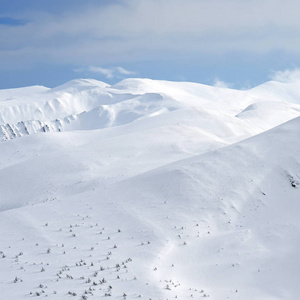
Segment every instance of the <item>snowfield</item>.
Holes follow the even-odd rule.
[[[147,79],[126,79],[115,85],[111,85],[91,79],[78,79],[52,89],[38,86],[0,91],[0,234],[0,299],[103,299],[131,299],[162,300],[179,299],[297,300],[300,294],[299,276],[300,222],[300,83],[269,82],[249,90],[236,90],[193,83],[158,81]]]

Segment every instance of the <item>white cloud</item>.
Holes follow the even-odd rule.
[[[36,63],[44,62],[63,63],[86,65],[98,65],[119,64],[156,59],[178,58],[182,55],[221,54],[239,51],[245,53],[267,53],[273,51],[283,51],[287,53],[300,54],[300,20],[299,16],[300,6],[300,1],[296,0],[242,0],[123,0],[107,6],[92,4],[76,9],[76,5],[63,13],[50,14],[46,12],[27,14],[22,17],[32,20],[27,25],[17,27],[1,29],[0,34],[0,60],[9,66],[20,66],[16,61]],[[107,76],[114,76],[107,73]]]
[[[114,69],[120,73],[120,74],[127,75],[132,75],[136,74],[136,72],[130,71],[127,70],[121,67],[117,67]]]
[[[89,66],[91,67],[88,67],[87,71],[95,73],[99,73],[105,76],[106,76],[106,78],[110,79],[114,77],[113,72],[114,74],[114,70],[112,69],[100,68],[102,67]]]
[[[99,73],[105,76],[106,78],[111,79],[116,77],[117,78],[124,77],[125,74],[126,76],[136,74],[136,72],[130,71],[118,66],[119,67],[107,68],[100,67],[94,66],[87,66],[89,67],[78,68],[74,70],[75,72],[84,73]]]
[[[216,87],[225,88],[231,88],[232,86],[231,84],[218,79],[217,77],[214,82],[214,86]]]
[[[294,69],[292,70],[276,71],[271,74],[270,78],[273,80],[286,83],[299,82],[300,80],[300,69]]]

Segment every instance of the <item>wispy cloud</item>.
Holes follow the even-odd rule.
[[[125,66],[133,70],[138,69],[141,75],[155,78],[176,79],[181,74],[188,80],[211,82],[212,78],[218,76],[230,82],[235,82],[249,76],[255,77],[259,80],[265,80],[270,68],[282,69],[292,64],[300,64],[300,20],[299,16],[300,6],[299,0],[256,0],[247,1],[237,0],[89,0],[82,1],[66,0],[24,1],[12,0],[3,2],[0,15],[18,20],[30,20],[26,24],[18,26],[0,26],[0,73],[6,74],[7,70],[11,71],[37,69],[44,73],[46,67],[72,70],[76,66],[96,66],[80,71],[98,74],[106,78],[114,78],[133,75],[120,67],[112,69],[105,66]],[[5,9],[9,5],[9,10]]]
[[[10,65],[19,65],[16,61],[25,61],[35,63],[46,62],[88,65],[120,64],[153,60],[159,57],[163,59],[176,58],[182,55],[220,54],[237,51],[248,53],[266,53],[270,51],[283,51],[289,53],[300,54],[299,34],[300,30],[300,19],[298,15],[300,4],[298,0],[291,0],[283,5],[282,0],[260,0],[244,1],[232,0],[228,1],[220,0],[205,1],[199,0],[120,0],[118,1],[106,1],[107,5],[101,5],[96,1],[88,1],[89,5],[77,7],[75,1],[71,8],[50,14],[47,10],[27,11],[22,16],[20,11],[18,17],[24,19],[29,18],[31,22],[22,26],[9,26],[0,32],[0,40],[4,41],[0,47],[0,60]]]
[[[232,86],[232,84],[225,82],[217,78],[216,78],[214,82],[214,86],[216,87],[225,88],[231,88]]]
[[[74,70],[75,72],[82,73],[98,73],[103,75],[108,79],[124,77],[124,75],[127,76],[136,74],[136,72],[130,71],[118,66],[119,67],[107,68],[100,67],[94,66],[87,66],[89,67],[78,68]]]
[[[300,82],[300,69],[296,68],[297,69],[289,69],[282,71],[278,71],[272,72],[272,74],[270,76],[271,79],[277,81],[286,83],[299,82]]]
[[[87,69],[87,71],[95,73],[99,73],[105,76],[105,77],[110,79],[114,77],[114,70],[112,69],[100,68],[102,67],[89,66]]]
[[[115,70],[116,71],[120,73],[120,74],[127,75],[132,75],[136,74],[136,72],[130,71],[125,69],[121,67],[116,67]]]

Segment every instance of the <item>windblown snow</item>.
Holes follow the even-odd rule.
[[[298,300],[300,294],[299,277],[300,221],[299,217],[300,201],[300,83],[269,82],[249,90],[236,90],[193,83],[159,81],[147,79],[127,79],[113,85],[90,79],[78,79],[52,89],[39,86],[5,90],[0,90],[0,224],[0,299],[35,299],[39,297],[51,299],[131,299],[164,300],[168,299],[257,300]]]

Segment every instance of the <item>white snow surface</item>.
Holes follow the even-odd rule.
[[[0,91],[0,227],[0,299],[29,299],[41,297],[51,299],[150,299],[155,300],[178,299],[295,300],[299,299],[300,197],[300,84],[269,82],[249,90],[236,90],[193,83],[160,81],[145,79],[126,79],[113,86],[91,79],[78,79],[52,89],[38,86]]]

